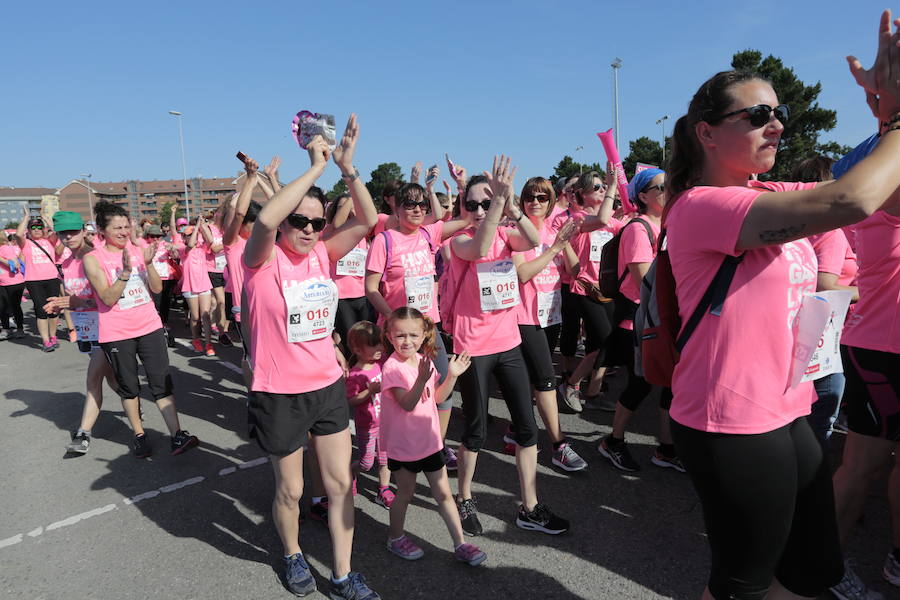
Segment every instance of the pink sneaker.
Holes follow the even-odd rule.
[[[410,541],[405,534],[396,540],[388,540],[386,545],[390,552],[406,560],[416,560],[422,557],[424,554],[423,550]]]
[[[395,495],[393,491],[388,487],[380,488],[376,497],[375,502],[380,505],[387,509],[389,509],[395,499]]]
[[[57,337],[56,336],[52,336],[48,339],[54,348],[59,348],[59,342]]]
[[[455,558],[472,566],[478,566],[486,560],[487,556],[480,548],[472,544],[464,543],[455,549],[454,554]]]

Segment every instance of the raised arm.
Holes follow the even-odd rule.
[[[239,233],[251,201],[253,191],[259,182],[258,169],[258,163],[253,159],[249,157],[244,161],[246,174],[244,184],[236,200],[230,210],[230,220],[227,220],[225,229],[223,233],[223,244],[227,246],[235,243],[238,239]]]
[[[30,218],[30,214],[27,205],[23,209],[23,217],[16,229],[16,242],[20,248],[24,248],[27,238],[27,232],[28,222]]]
[[[282,188],[278,178],[278,172],[281,162],[280,157],[276,155],[271,160],[264,168],[264,172],[269,181],[269,185],[271,186],[272,196]],[[271,194],[267,197],[271,198]]]
[[[513,192],[512,184],[517,168],[510,169],[510,159],[502,155],[495,156],[491,174],[484,173],[488,180],[488,193],[492,201],[484,219],[478,227],[474,236],[462,235],[455,237],[451,242],[455,254],[463,260],[474,261],[486,256],[493,242],[496,232],[505,210],[508,199],[512,196]]]
[[[614,205],[615,200],[618,196],[618,187],[616,183],[616,173],[615,168],[611,163],[607,163],[606,188],[604,198],[596,215],[586,215],[581,228],[582,233],[600,229],[607,226],[612,219],[615,213]]]
[[[513,258],[516,265],[518,278],[520,282],[524,283],[529,281],[544,270],[548,264],[556,258],[556,256],[565,251],[568,241],[577,233],[580,220],[569,219],[559,230],[553,243],[549,249],[530,261],[525,262],[524,257],[521,253],[516,254]]]

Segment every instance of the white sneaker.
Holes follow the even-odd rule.
[[[558,395],[563,401],[566,407],[576,413],[582,412],[581,395],[578,386],[573,386],[564,381],[557,388]]]
[[[841,581],[835,586],[830,589],[831,593],[839,600],[884,600],[884,596],[880,593],[876,591],[868,589],[865,584],[853,570],[849,561],[845,561],[845,572]]]

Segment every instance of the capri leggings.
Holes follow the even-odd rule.
[[[339,299],[335,322],[335,330],[341,338],[341,344],[345,351],[349,350],[347,342],[347,334],[351,327],[361,321],[370,320],[370,314],[368,302],[364,296],[357,298],[343,298]]]
[[[560,330],[558,325],[545,329],[537,325],[519,325],[519,331],[522,339],[521,350],[528,372],[531,384],[536,391],[550,391],[556,388],[555,372],[548,339],[549,334],[544,333],[549,329]]]
[[[483,446],[487,431],[488,410],[491,374],[495,376],[510,414],[513,426],[516,443],[520,446],[527,447],[536,445],[538,440],[537,426],[535,421],[527,370],[519,346],[510,350],[489,355],[472,357],[471,367],[460,376],[459,381],[463,412],[466,422],[465,431],[462,437],[462,443],[469,451],[478,452]]]
[[[562,302],[561,309],[562,319],[561,330],[559,335],[560,355],[567,357],[574,357],[576,353],[578,340],[581,334],[581,309],[577,295],[572,293],[568,284],[562,284]],[[551,353],[555,348],[555,343],[550,346]]]
[[[40,319],[47,319],[48,315],[43,308],[49,297],[60,295],[60,280],[57,278],[52,279],[26,282],[26,286],[34,305],[35,318]]]
[[[163,325],[167,325],[170,312],[172,296],[178,280],[172,279],[165,279],[161,281],[163,286],[160,294],[152,294],[154,303],[162,321]]]
[[[751,435],[713,433],[696,430],[672,421],[672,431],[676,447],[701,501],[711,554],[711,571],[707,587],[717,600],[763,600],[774,578],[788,590],[800,596],[817,597],[842,579],[843,565],[836,521],[831,475],[821,447],[804,416],[787,425],[767,433]]]
[[[601,303],[586,296],[575,295],[577,296],[585,326],[585,355],[589,354],[594,351],[599,351],[594,365],[600,365],[604,363],[606,352],[606,343],[613,330],[613,314],[615,309],[614,302]]]
[[[21,301],[25,288],[25,282],[0,287],[0,318],[2,318],[1,326],[9,329],[9,317],[12,316],[18,329],[23,329],[24,325],[24,317],[21,305]]]
[[[140,357],[154,401],[170,396],[173,392],[172,380],[170,375],[166,339],[163,327],[143,336],[118,341],[101,343],[101,348],[112,366],[118,386],[118,393],[122,399],[138,398],[140,389],[137,358]]]
[[[367,426],[357,423],[356,432],[357,444],[359,448],[359,454],[358,467],[360,471],[367,472],[371,469],[377,456],[379,466],[387,466],[388,457],[386,452],[382,447],[379,434],[380,428],[377,423],[371,424]]]

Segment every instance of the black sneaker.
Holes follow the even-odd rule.
[[[568,521],[556,515],[545,504],[537,503],[532,511],[527,511],[524,506],[520,505],[516,520],[516,525],[522,529],[534,531],[538,531],[552,535],[558,535],[567,532],[570,526]]]
[[[350,572],[347,578],[341,582],[330,581],[329,599],[333,600],[380,600],[381,596],[368,587],[362,574],[355,572]]]
[[[221,332],[218,337],[218,341],[222,346],[229,347],[234,346],[232,341],[226,332]]]
[[[309,567],[301,553],[297,553],[283,559],[285,570],[285,582],[286,586],[290,592],[297,596],[306,596],[316,590],[316,583],[310,571]]]
[[[600,454],[609,459],[612,464],[617,468],[623,471],[630,472],[636,472],[641,469],[640,465],[633,459],[624,441],[613,440],[611,434],[603,438],[598,447]]]
[[[458,507],[462,528],[466,534],[473,536],[482,535],[483,529],[477,514],[477,506],[473,497],[469,499],[458,499]]]
[[[168,329],[165,329],[165,335],[167,342],[167,346],[170,348],[176,348],[177,346],[174,334]]]
[[[199,444],[199,439],[195,436],[191,435],[185,430],[178,430],[173,437],[172,435],[171,444],[171,454],[176,455],[180,454]]]
[[[145,434],[134,435],[132,446],[132,450],[135,457],[140,458],[144,458],[148,457],[153,453]]]
[[[85,454],[88,452],[90,444],[90,435],[84,432],[73,434],[71,443],[68,444],[66,449],[68,454]]]

